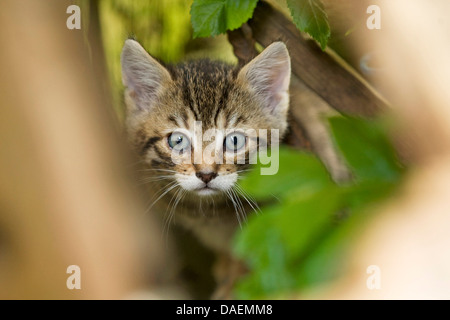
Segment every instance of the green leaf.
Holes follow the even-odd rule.
[[[249,299],[260,298],[287,288],[291,289],[295,287],[295,280],[289,271],[287,255],[285,245],[281,238],[280,230],[274,228],[264,229],[260,228],[266,223],[260,221],[259,224],[247,237],[252,240],[251,242],[243,243],[247,240],[240,240],[238,246],[243,246],[238,250],[251,267],[252,271],[245,279],[239,283],[237,291],[238,298],[243,299]],[[263,237],[252,232],[257,232],[258,229],[262,231]],[[254,241],[259,238],[259,243]]]
[[[252,16],[258,0],[194,0],[190,10],[191,17],[191,21],[194,31],[194,37],[200,37],[213,36],[238,28],[248,20]]]
[[[334,227],[330,228],[323,233],[324,237],[320,241],[316,241],[316,245],[312,248],[309,253],[301,263],[297,272],[297,284],[298,288],[312,287],[321,283],[335,279],[344,272],[347,267],[348,255],[355,244],[355,240],[360,238],[372,220],[373,214],[377,212],[374,207],[381,204],[388,197],[393,195],[398,184],[376,181],[378,182],[366,182],[350,186],[340,187],[340,205],[342,209],[341,213],[345,213],[346,217],[341,219]]]
[[[253,218],[237,237],[234,245],[235,253],[244,260],[252,271],[237,287],[237,294],[239,298],[250,299],[277,294],[297,288],[299,280],[298,272],[301,265],[301,261],[317,244],[332,226],[333,217],[340,205],[339,194],[337,186],[332,186],[306,198],[296,200],[269,208],[265,211],[264,215]],[[323,201],[326,197],[327,201]]]
[[[342,191],[345,203],[347,208],[348,208],[353,212],[362,209],[367,209],[383,200],[395,195],[395,191],[399,181],[394,182],[390,181],[376,180],[367,180],[369,181],[364,181],[357,184],[348,186],[342,187]]]
[[[260,174],[262,165],[258,165],[241,184],[245,191],[260,201],[274,196],[281,201],[275,202],[267,202],[262,208],[263,214],[256,216],[252,216],[248,223],[236,236],[233,247],[236,255],[245,261],[250,270],[249,274],[239,281],[235,289],[236,298],[246,299],[283,298],[293,292],[314,287],[322,283],[335,279],[345,270],[348,254],[355,242],[370,220],[372,209],[388,197],[394,195],[403,171],[387,136],[385,123],[345,117],[337,117],[329,120],[333,136],[344,157],[353,170],[356,179],[344,185],[337,185],[333,183],[321,162],[313,155],[282,147],[278,152],[279,168],[277,174],[265,176]]]
[[[279,169],[275,175],[261,175],[261,168],[267,166],[259,164],[255,166],[254,170],[245,176],[239,185],[257,200],[267,200],[275,198],[282,200],[292,194],[309,194],[326,186],[333,184],[328,172],[321,162],[313,154],[303,153],[284,147],[280,147],[278,154],[271,154],[273,160],[278,156]]]
[[[370,218],[368,205],[380,200],[389,192],[384,190],[382,185],[374,186],[364,184],[347,187],[331,186],[302,199],[292,199],[288,202],[266,208],[263,214],[252,218],[246,227],[240,231],[235,239],[234,248],[235,254],[246,262],[251,271],[249,275],[241,280],[236,287],[236,296],[241,299],[252,299],[272,297],[289,293],[303,288],[307,288],[336,278],[345,270],[347,255],[356,238],[360,235]],[[354,200],[367,191],[364,205]],[[347,217],[338,221],[336,214],[346,212]],[[370,190],[377,191],[376,195],[370,194]]]
[[[300,30],[307,33],[320,44],[323,51],[326,48],[330,34],[330,27],[328,21],[328,17],[320,0],[287,0],[287,4],[289,8],[295,24]]]
[[[322,241],[317,241],[316,246],[312,248],[307,256],[301,262],[297,271],[297,276],[296,280],[298,288],[305,288],[336,279],[345,269],[350,248],[354,245],[354,240],[360,236],[368,220],[363,211],[354,211],[349,218],[333,228],[329,228],[323,235]]]
[[[336,143],[359,181],[364,180],[370,180],[397,181],[402,171],[393,149],[383,127],[379,122],[346,117],[337,117],[329,119],[330,124]]]

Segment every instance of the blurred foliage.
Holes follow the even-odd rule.
[[[194,31],[194,37],[200,37],[213,36],[224,33],[228,30],[233,30],[238,28],[248,21],[252,16],[258,0],[193,0],[191,11],[191,20]],[[328,21],[328,17],[321,0],[286,0],[290,15],[291,15],[295,24],[299,30],[307,33],[320,44],[323,51],[326,47],[331,34]]]
[[[340,186],[331,180],[325,168],[315,155],[296,151],[284,147],[279,150],[279,172],[274,176],[260,174],[260,165],[242,181],[241,186],[247,193],[260,202],[270,202],[263,209],[261,215],[252,217],[236,238],[234,247],[236,255],[246,262],[251,271],[236,287],[236,297],[244,299],[264,298],[287,295],[334,278],[345,268],[346,255],[352,242],[368,220],[373,207],[393,194],[400,182],[404,170],[398,161],[386,135],[386,129],[382,121],[368,121],[346,117],[336,117],[329,120],[335,142],[344,156],[354,175],[352,181]]]
[[[98,0],[100,22],[107,67],[109,71],[113,90],[114,105],[119,116],[122,120],[124,115],[123,88],[121,80],[120,54],[125,40],[130,37],[138,40],[152,56],[166,63],[176,63],[185,59],[201,57],[209,57],[233,63],[237,60],[233,54],[231,46],[225,37],[217,37],[213,39],[193,39],[189,11],[193,0],[150,0],[146,1],[126,0]],[[83,13],[88,6],[82,1]]]
[[[120,61],[120,55],[125,39],[132,37],[139,41],[150,53],[166,62],[176,62],[183,57],[186,45],[191,37],[191,31],[189,17],[186,13],[189,9],[190,1],[182,0],[156,1],[104,0],[99,2],[100,21],[108,69],[111,75],[112,86],[114,93],[114,103],[122,117],[123,115],[121,74]]]

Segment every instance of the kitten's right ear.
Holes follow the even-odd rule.
[[[122,80],[125,87],[127,87],[126,93],[127,105],[130,112],[138,111],[147,111],[151,109],[165,84],[171,81],[171,77],[167,69],[150,56],[140,44],[130,39],[125,41],[121,56],[122,76]]]
[[[243,67],[239,72],[237,77],[240,82],[247,86],[251,91],[255,93],[257,98],[260,99],[262,107],[270,114],[285,122],[289,105],[289,88],[291,72],[290,59],[288,51],[284,43],[280,42],[274,42],[266,48],[256,57]]]

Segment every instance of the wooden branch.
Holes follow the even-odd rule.
[[[306,134],[306,138],[310,143],[311,148],[319,157],[335,182],[342,183],[351,179],[351,174],[339,151],[335,146],[330,135],[328,123],[325,119],[338,115],[337,111],[332,108],[320,97],[303,83],[295,75],[291,75],[291,80],[290,91],[291,95],[290,108],[291,119],[290,124],[292,128],[302,128]]]
[[[266,2],[260,1],[255,9],[253,18],[247,22],[252,30],[253,38],[265,47],[275,41],[283,41],[287,46],[291,56],[293,73],[332,107],[341,112],[361,116],[372,116],[385,106],[385,102],[368,83],[363,80],[351,67],[328,52],[323,52],[313,40],[306,40],[292,22]]]
[[[240,68],[252,59],[257,56],[258,53],[255,47],[255,40],[253,39],[252,32],[250,28],[247,24],[243,24],[240,28],[227,32],[229,42],[233,45],[234,54],[238,59]]]

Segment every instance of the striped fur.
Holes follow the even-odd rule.
[[[172,181],[176,186],[159,199],[159,207],[163,209],[168,206],[171,211],[175,201],[178,206],[170,214],[189,228],[193,229],[206,245],[218,250],[226,250],[233,230],[251,208],[253,203],[242,201],[242,194],[231,200],[230,196],[240,175],[249,168],[249,164],[196,164],[190,163],[176,164],[172,161],[168,138],[171,133],[181,128],[189,131],[193,129],[195,121],[201,121],[203,132],[209,129],[279,129],[281,138],[287,129],[287,113],[289,101],[288,89],[290,74],[290,62],[286,47],[280,42],[272,44],[257,57],[240,70],[233,66],[207,59],[187,62],[174,66],[164,66],[153,58],[135,41],[127,39],[121,58],[127,108],[127,128],[130,141],[146,166],[143,179],[149,181],[154,180],[149,184],[151,192],[158,194],[162,188]],[[208,193],[206,199],[191,188],[200,184],[198,173],[213,172],[215,176],[210,183],[215,187],[217,192]],[[204,141],[202,146],[206,147],[211,141]],[[237,202],[242,203],[242,209],[237,208]],[[214,239],[209,236],[212,232]]]

